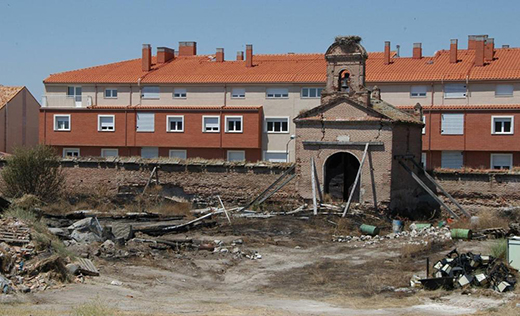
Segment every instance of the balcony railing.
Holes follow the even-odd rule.
[[[63,108],[79,107],[83,107],[92,106],[93,102],[91,96],[77,96],[55,95],[48,95],[42,97],[42,107]]]

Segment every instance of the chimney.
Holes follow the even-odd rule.
[[[485,39],[487,39],[488,35],[468,35],[468,50],[475,50],[476,46],[476,41],[477,43],[478,38],[482,37]]]
[[[385,41],[384,54],[384,64],[386,65],[390,64],[390,53],[391,55],[390,48],[390,41]]]
[[[198,53],[197,52],[196,42],[191,41],[189,42],[179,42],[179,56],[194,56]]]
[[[150,71],[151,67],[151,45],[149,44],[143,44],[142,49],[142,71],[146,71],[146,72]]]
[[[485,43],[485,37],[483,36],[477,36],[475,39],[475,66],[484,66],[484,61]]]
[[[216,51],[216,62],[224,62],[224,48],[217,48]]]
[[[175,58],[175,50],[167,47],[158,47],[157,50],[157,63],[160,64],[166,63]]]
[[[422,44],[420,43],[414,43],[413,46],[413,59],[421,59],[422,57]]]
[[[247,44],[246,47],[246,67],[252,67],[253,65],[253,48],[252,44]]]
[[[510,48],[510,45],[506,44],[504,44],[503,43],[502,48]]]
[[[458,59],[458,40],[456,39],[451,39],[450,42],[450,63],[457,63]]]
[[[244,52],[242,51],[237,51],[237,53],[236,60],[239,61],[243,61],[244,59]]]
[[[492,61],[494,58],[494,38],[487,38],[485,42],[485,53],[484,53],[486,62],[487,61]]]

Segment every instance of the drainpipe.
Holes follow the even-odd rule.
[[[224,91],[225,89],[224,94],[224,108],[227,104],[227,84],[224,85]]]
[[[98,104],[98,87],[96,83],[95,86],[95,94],[94,105],[97,106]]]
[[[220,112],[219,117],[219,128],[220,134],[219,132],[220,144],[220,148],[222,152],[222,154],[225,160],[227,158],[224,151],[223,146],[223,136],[222,136],[225,130],[225,121],[224,124],[224,129],[221,128],[223,120],[222,121],[223,111],[223,107],[221,107],[219,111]]]
[[[289,151],[288,147],[290,142],[297,137],[295,136],[297,135],[291,135],[289,140],[286,144],[286,156],[287,154],[286,162],[289,162],[290,161],[289,156]]]
[[[141,105],[142,99],[142,89],[140,84],[142,79],[142,77],[140,77],[139,79],[138,77],[137,83],[139,90],[138,88],[139,94],[139,101],[138,105]]]
[[[4,123],[5,128],[4,139],[4,152],[7,152],[7,148],[8,132],[8,114],[9,102],[7,102],[5,106],[5,112],[4,117],[5,125]]]
[[[431,166],[431,162],[432,156],[431,149],[432,129],[432,112],[434,104],[434,94],[435,84],[433,81],[431,85],[432,86],[431,105],[429,110],[429,114],[428,121],[429,121],[428,125],[428,147],[427,162],[426,167],[428,167],[428,162],[430,162],[430,166]]]

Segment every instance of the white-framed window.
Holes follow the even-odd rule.
[[[67,97],[70,97],[79,98],[79,101],[81,101],[82,89],[82,87],[80,86],[68,86],[67,89]]]
[[[452,84],[445,84],[444,87],[444,98],[447,99],[466,98],[467,94],[467,88],[466,84],[454,83]]]
[[[513,134],[514,132],[514,117],[512,116],[492,116],[492,134]]]
[[[424,151],[421,155],[421,162],[423,169],[425,169],[426,171],[427,161],[427,155]]]
[[[203,132],[220,132],[220,117],[218,116],[203,116],[202,118]]]
[[[70,131],[71,129],[71,115],[69,114],[58,114],[54,115],[54,130],[57,131]]]
[[[427,86],[421,85],[417,85],[419,86],[411,86],[410,93],[410,97],[413,98],[425,98],[427,93]]]
[[[268,133],[289,133],[289,118],[287,117],[267,117],[265,121],[265,131]]]
[[[273,98],[288,98],[289,96],[288,92],[288,88],[267,88],[266,93],[266,97],[270,99]]]
[[[301,98],[319,98],[321,97],[321,93],[323,89],[324,88],[309,88],[305,87],[307,88],[302,88],[301,93]]]
[[[167,132],[184,132],[184,116],[178,116],[168,115],[166,119],[167,121]]]
[[[245,98],[245,88],[232,88],[232,91],[231,98]]]
[[[187,159],[187,152],[188,151],[184,150],[172,149],[174,150],[169,150],[169,157],[172,158]]]
[[[160,87],[158,86],[143,86],[142,89],[142,98],[145,99],[159,99],[160,97]]]
[[[117,98],[117,96],[118,90],[115,88],[106,88],[104,94],[104,98]]]
[[[186,88],[174,88],[173,97],[173,98],[180,99],[185,99],[187,96],[187,92]]]
[[[110,148],[102,148],[101,151],[101,157],[118,157],[118,149]]]
[[[422,122],[424,125],[422,129],[422,134],[425,134],[426,132],[426,118],[423,114],[421,121],[422,119]]]
[[[115,131],[115,115],[98,115],[98,131]]]
[[[513,161],[513,155],[511,154],[491,154],[491,169],[505,169],[509,170],[512,169]]]
[[[225,131],[229,133],[239,133],[243,132],[243,117],[241,116],[227,116],[225,117],[226,125],[226,129]]]
[[[461,169],[463,165],[463,152],[461,151],[442,151],[441,154],[441,166],[442,168],[453,169]]]
[[[464,131],[464,114],[460,113],[455,114],[441,114],[441,135],[463,135]]]
[[[137,113],[137,120],[136,131],[139,132],[154,132],[155,128],[155,114],[153,113]]]
[[[513,93],[514,89],[512,84],[498,84],[496,85],[495,96],[500,97],[509,97],[513,96]]]
[[[245,151],[233,150],[228,150],[227,153],[227,160],[230,161],[244,161],[245,159]]]
[[[287,152],[283,151],[264,151],[264,161],[275,162],[287,162]]]
[[[78,148],[64,148],[63,151],[63,157],[79,157],[80,155],[80,149]]]

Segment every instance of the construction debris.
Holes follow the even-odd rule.
[[[70,234],[71,238],[78,242],[90,243],[96,241],[103,241],[103,229],[100,224],[96,217],[89,217],[78,221],[74,223],[67,228]]]
[[[433,278],[430,278],[418,280],[416,276],[411,279],[411,286],[417,286],[417,280],[428,290],[435,290],[442,287],[442,288],[450,290],[454,288],[463,288],[475,286],[494,289],[495,291],[502,292],[512,290],[516,283],[516,278],[505,264],[498,259],[493,257],[469,252],[460,254],[454,249],[446,255],[446,257],[436,262],[433,266]]]

